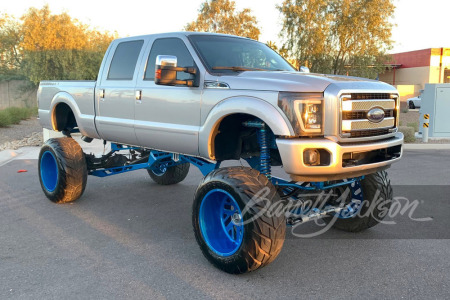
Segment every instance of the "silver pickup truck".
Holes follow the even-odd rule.
[[[381,221],[392,197],[392,190],[385,170],[402,156],[403,135],[397,131],[399,112],[399,96],[395,88],[382,82],[352,77],[299,72],[268,46],[253,40],[227,35],[187,32],[181,32],[124,38],[113,41],[106,52],[96,81],[42,81],[38,89],[39,117],[43,127],[64,133],[67,137],[48,140],[43,146],[39,157],[40,180],[45,196],[57,203],[74,201],[83,194],[88,175],[104,177],[145,168],[156,183],[166,185],[180,183],[188,174],[191,163],[205,175],[195,194],[192,216],[195,235],[201,249],[210,262],[226,272],[243,273],[257,269],[271,262],[281,251],[287,226],[295,226],[321,217],[333,227],[354,232],[370,228]],[[97,138],[111,143],[111,152],[102,155],[85,154],[80,146],[70,136],[79,131],[87,143]],[[333,196],[307,207],[302,196],[306,192],[326,192]],[[219,167],[226,160],[241,160],[247,167]],[[272,176],[271,169],[281,165],[289,180]],[[274,213],[273,208],[279,204],[285,209],[282,213]]]

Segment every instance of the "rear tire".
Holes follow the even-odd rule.
[[[415,109],[415,106],[412,100],[411,102],[410,100],[409,105],[409,109]]]
[[[158,184],[163,185],[169,185],[176,184],[184,180],[187,176],[189,172],[190,164],[188,163],[183,163],[178,165],[177,165],[161,170],[157,170],[147,169],[148,173],[152,179],[154,181]]]
[[[85,189],[87,181],[87,166],[85,156],[81,147],[76,141],[71,138],[66,137],[64,138],[55,138],[47,140],[40,150],[39,159],[39,177],[41,186],[48,199],[56,203],[65,203],[74,201],[81,197]]]
[[[332,227],[349,232],[359,232],[365,230],[374,226],[381,222],[389,210],[392,203],[393,191],[386,171],[379,172],[367,175],[365,177],[361,182],[361,187],[364,201],[363,202],[364,204],[356,215],[351,218],[345,219],[337,219]]]
[[[208,174],[199,185],[194,198],[192,219],[196,239],[205,257],[216,267],[226,272],[234,274],[244,273],[256,270],[269,264],[277,257],[281,250],[285,239],[286,222],[284,213],[273,212],[265,208],[269,205],[276,204],[282,205],[276,189],[266,176],[254,169],[241,167],[230,167],[215,170]],[[252,201],[265,198],[266,202]],[[259,194],[263,190],[263,195]]]

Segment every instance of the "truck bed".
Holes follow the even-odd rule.
[[[95,93],[96,81],[42,81],[39,86],[38,95],[39,120],[42,126],[49,129],[54,129],[51,113],[57,104],[55,100],[57,98],[63,98],[67,100],[66,103],[74,113],[78,126],[78,128],[82,134],[94,138],[98,138],[99,137],[95,128],[94,119],[95,121]]]

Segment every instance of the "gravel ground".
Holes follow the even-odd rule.
[[[419,126],[419,111],[409,111],[406,113],[401,112],[400,115],[400,125],[402,126],[406,126],[410,123],[417,123]]]
[[[36,117],[21,121],[20,124],[14,125],[4,128],[0,128],[0,151],[7,149],[17,149],[24,146],[41,146],[43,142],[42,139],[42,128],[38,121]]]

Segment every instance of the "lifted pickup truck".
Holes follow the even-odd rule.
[[[63,132],[67,137],[48,140],[42,147],[39,158],[40,182],[45,195],[53,202],[64,203],[78,199],[84,191],[88,175],[103,177],[145,168],[156,183],[166,185],[180,183],[187,175],[191,163],[205,175],[195,194],[192,215],[195,236],[203,253],[212,264],[229,273],[243,273],[263,267],[275,259],[281,250],[285,237],[286,227],[321,218],[340,229],[355,232],[369,228],[380,222],[389,208],[392,191],[385,169],[402,157],[403,134],[397,132],[399,108],[398,92],[391,85],[366,79],[299,72],[269,47],[256,41],[228,35],[182,32],[124,38],[113,41],[106,52],[96,81],[41,81],[38,93],[40,123],[46,128]],[[80,131],[86,143],[98,138],[111,143],[111,152],[100,156],[85,154],[79,144],[71,138],[71,133]],[[319,203],[306,207],[302,194],[323,191],[332,195]],[[249,167],[219,167],[225,160],[244,160]],[[282,166],[290,180],[273,177],[271,171],[272,166]],[[285,210],[275,212],[273,208],[282,205]]]

